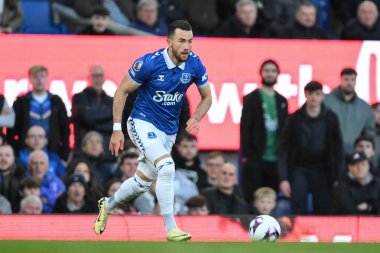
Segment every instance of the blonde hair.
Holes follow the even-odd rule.
[[[277,195],[275,191],[272,188],[268,187],[260,187],[262,188],[258,188],[254,193],[254,201],[256,201],[265,198],[270,198],[276,201],[277,197]]]

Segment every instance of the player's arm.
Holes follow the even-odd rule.
[[[199,123],[200,121],[208,111],[210,108],[212,104],[212,98],[210,86],[207,82],[206,84],[198,88],[199,92],[201,96],[201,100],[197,107],[197,108],[193,116],[188,120],[186,130],[189,133],[194,135],[198,133],[199,129]]]
[[[112,134],[109,146],[109,149],[113,155],[117,156],[120,149],[122,150],[124,146],[124,136],[121,130],[122,113],[124,109],[125,102],[128,95],[130,93],[137,89],[139,86],[127,73],[123,79],[120,85],[117,89],[114,96],[113,105],[113,114],[114,130]]]

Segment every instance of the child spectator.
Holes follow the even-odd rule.
[[[207,206],[207,201],[205,197],[201,195],[197,195],[189,199],[186,203],[186,205],[188,209],[188,215],[196,215],[201,216],[210,214]]]
[[[262,187],[257,189],[254,193],[254,200],[253,204],[255,213],[262,215],[273,215],[273,212],[276,206],[276,201],[277,197],[276,193],[272,188],[268,187]]]

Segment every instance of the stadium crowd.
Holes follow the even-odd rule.
[[[241,145],[239,166],[227,162],[225,154],[219,151],[208,152],[204,163],[200,159],[196,136],[189,135],[184,130],[191,113],[187,99],[183,103],[179,130],[172,154],[176,166],[175,187],[175,212],[180,215],[237,214],[302,215],[309,214],[372,215],[380,213],[380,151],[380,103],[369,105],[355,93],[357,72],[350,68],[342,69],[340,85],[329,94],[324,96],[320,82],[311,81],[304,88],[306,103],[293,114],[289,114],[287,100],[273,88],[280,71],[279,64],[271,59],[263,63],[260,70],[262,86],[244,97],[241,124]],[[28,74],[32,90],[16,99],[12,107],[0,95],[0,127],[4,128],[0,142],[0,213],[40,214],[45,213],[97,213],[97,200],[103,196],[112,196],[124,181],[133,176],[138,166],[139,153],[130,140],[126,141],[124,150],[117,158],[110,155],[108,145],[112,131],[112,98],[102,90],[106,72],[100,64],[91,66],[89,76],[91,85],[73,97],[70,118],[60,97],[47,91],[46,82],[48,71],[43,65],[31,66]],[[55,21],[67,23],[74,33],[85,35],[166,35],[168,23],[176,19],[188,19],[193,25],[195,35],[208,37],[334,39],[380,40],[379,1],[349,0],[345,1],[235,0],[188,1],[124,0],[54,0],[51,5]],[[0,0],[0,33],[13,33],[19,30],[23,23],[22,0]],[[149,191],[116,209],[116,214],[160,214],[154,182]],[[123,133],[128,138],[125,123],[132,109],[137,93],[128,95],[123,115]],[[69,146],[71,123],[74,131],[74,148]]]
[[[304,88],[306,103],[295,112],[289,115],[287,100],[273,88],[280,72],[279,64],[271,59],[262,63],[260,71],[262,86],[244,97],[241,125],[240,171],[235,164],[227,162],[225,154],[219,151],[208,152],[204,163],[200,159],[196,137],[185,132],[185,124],[190,117],[189,103],[185,98],[180,119],[180,128],[172,153],[176,168],[175,177],[175,210],[178,215],[238,214],[304,215],[309,214],[323,215],[332,214],[380,214],[380,154],[375,150],[380,144],[380,103],[369,105],[355,94],[357,72],[349,67],[341,71],[341,84],[328,95],[323,95],[321,83],[314,81],[309,82]],[[11,108],[0,95],[0,126],[7,129],[1,138],[0,153],[0,213],[40,214],[45,213],[97,213],[97,199],[103,196],[111,196],[120,187],[121,183],[134,175],[138,166],[139,151],[130,140],[126,140],[123,152],[116,158],[109,153],[108,144],[112,130],[112,99],[102,89],[105,78],[105,71],[101,65],[91,65],[89,76],[91,85],[72,98],[72,113],[70,119],[60,97],[47,91],[46,82],[48,71],[44,66],[36,65],[29,69],[29,80],[32,86],[32,91],[18,97]],[[115,214],[159,214],[159,208],[155,194],[155,187],[153,183],[150,190],[124,205],[117,208]],[[128,96],[124,112],[123,126],[131,111],[136,96],[135,92]],[[69,143],[70,124],[73,124],[75,145],[71,151]]]
[[[300,39],[335,39],[360,40],[380,40],[379,0],[236,0],[204,0],[200,1],[172,0],[36,0],[36,2],[46,2],[47,8],[38,10],[45,18],[49,24],[42,25],[34,20],[40,16],[33,14],[37,10],[31,9],[34,0],[1,0],[0,5],[0,33],[72,33],[84,35],[166,35],[168,24],[177,19],[186,19],[192,24],[195,36],[246,38],[277,38]],[[23,8],[23,2],[28,4],[28,8]],[[23,18],[23,12],[31,12]],[[56,26],[61,26],[65,28],[60,30]]]

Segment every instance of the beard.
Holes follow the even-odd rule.
[[[186,59],[183,59],[181,56],[181,52],[180,54],[177,50],[176,52],[174,49],[172,51],[174,56],[179,63],[183,63],[183,62],[187,61],[188,57],[187,55]]]
[[[272,80],[268,80],[262,79],[262,84],[267,87],[272,87],[276,84],[277,80],[277,79]]]

